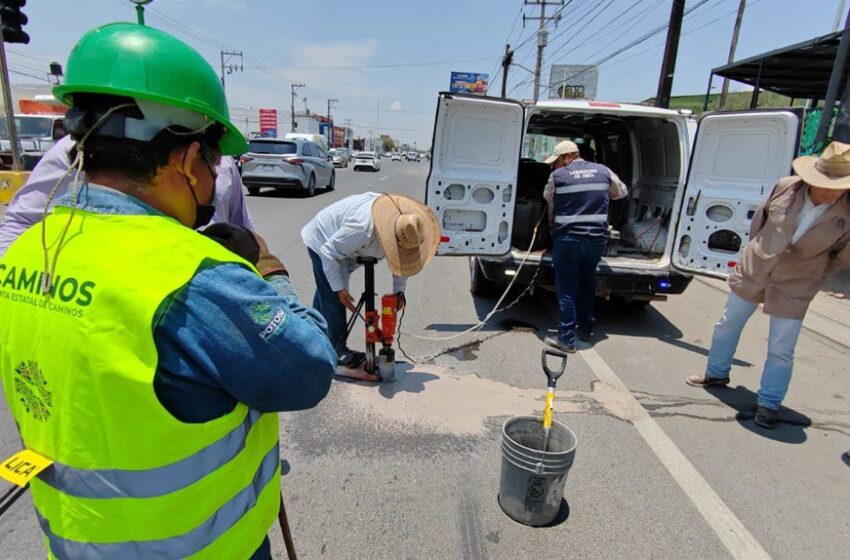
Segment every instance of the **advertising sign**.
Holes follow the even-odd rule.
[[[276,109],[259,109],[259,115],[260,131],[263,137],[277,137],[277,116]]]
[[[450,82],[450,92],[455,93],[464,93],[480,95],[486,95],[488,87],[489,78],[489,74],[461,72],[452,72]]]
[[[549,99],[596,99],[599,74],[599,67],[595,65],[553,65],[550,70]]]

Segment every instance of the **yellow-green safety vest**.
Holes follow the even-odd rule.
[[[41,281],[44,265],[40,224],[28,229],[0,259],[0,375],[9,407],[18,424],[24,446],[54,461],[53,465],[32,480],[31,489],[37,516],[52,556],[60,558],[247,558],[260,546],[277,515],[279,506],[279,462],[277,414],[263,414],[240,403],[225,416],[203,423],[184,423],[172,416],[157,399],[152,385],[159,360],[153,334],[155,315],[165,299],[186,285],[207,260],[239,263],[257,272],[250,264],[167,216],[105,215],[77,210],[60,250],[57,241],[71,214],[69,208],[57,207],[45,223],[52,254],[61,250],[50,297],[42,295]]]

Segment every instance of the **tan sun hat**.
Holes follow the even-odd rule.
[[[850,144],[833,141],[829,144],[820,157],[814,156],[803,156],[795,159],[792,164],[794,171],[805,183],[819,188],[845,190],[850,188]]]
[[[544,160],[544,163],[549,164],[553,164],[561,155],[580,152],[577,144],[569,140],[565,140],[556,145],[551,156]]]
[[[441,233],[438,220],[430,209],[417,201],[404,196],[384,193],[374,201],[371,212],[375,229],[384,252],[391,272],[397,276],[412,276],[421,271],[435,255],[440,242]]]

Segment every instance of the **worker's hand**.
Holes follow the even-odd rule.
[[[253,234],[259,246],[259,257],[256,264],[257,269],[263,277],[278,273],[288,276],[288,271],[280,260],[270,252],[265,240],[255,232]]]
[[[348,290],[344,289],[337,292],[337,295],[340,302],[344,307],[353,313],[357,312],[354,299],[351,295]]]
[[[256,265],[260,256],[260,246],[254,234],[249,230],[243,227],[225,223],[216,223],[204,229],[201,234],[217,242],[224,247],[252,264]]]
[[[397,311],[401,311],[406,305],[406,298],[404,292],[399,292],[396,294],[397,298]]]

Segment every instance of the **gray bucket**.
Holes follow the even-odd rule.
[[[543,440],[542,417],[522,416],[508,419],[502,427],[502,455],[499,503],[504,512],[514,520],[530,526],[543,526],[552,523],[556,518],[560,510],[566,479],[574,458],[577,441],[575,434],[562,423],[553,420],[547,450],[542,452]]]

